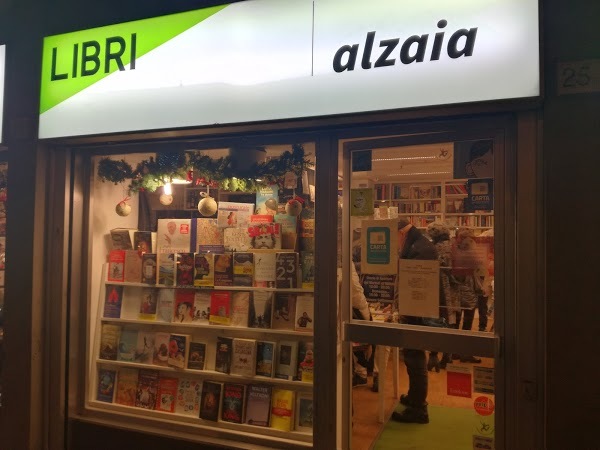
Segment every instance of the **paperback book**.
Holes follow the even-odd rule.
[[[175,301],[174,314],[172,322],[179,323],[190,323],[193,321],[194,311],[193,311],[195,300],[195,291],[192,289],[177,289],[175,293]]]
[[[138,378],[138,370],[131,368],[121,368],[118,370],[117,381],[117,390],[115,396],[115,403],[128,406],[135,406]]]
[[[224,202],[222,201],[218,203],[217,220],[220,228],[235,227],[245,227],[248,225],[250,216],[254,213],[254,203],[246,203]]]
[[[295,430],[303,432],[313,432],[313,398],[311,394],[306,392],[297,392],[296,397]]]
[[[149,288],[143,288],[142,291],[138,318],[142,320],[156,320],[158,301],[158,293],[155,289]]]
[[[298,341],[292,340],[283,340],[279,342],[277,353],[277,363],[275,377],[291,381],[295,378],[297,369]]]
[[[296,301],[296,315],[295,330],[297,331],[312,332],[314,328],[313,316],[314,306],[314,297],[311,295],[298,295]]]
[[[100,359],[111,360],[117,360],[118,352],[118,347],[120,338],[121,328],[119,325],[109,324],[102,324],[101,333],[101,337],[99,357]]]
[[[247,286],[249,287],[253,285],[254,265],[254,255],[250,252],[235,252],[233,255],[233,286]]]
[[[231,321],[231,292],[227,291],[211,291],[211,301],[209,323],[219,325],[230,325]]]
[[[294,402],[295,392],[291,390],[278,388],[274,388],[272,391],[271,427],[279,430],[288,432],[293,429],[294,419]]]
[[[256,252],[254,255],[254,287],[275,287],[276,275],[275,271],[276,263],[276,252]]]
[[[138,251],[140,254],[149,253],[153,253],[152,242],[152,235],[151,231],[134,231],[133,235],[134,241],[133,249]]]
[[[220,409],[223,386],[224,383],[206,380],[202,384],[199,418],[211,421],[218,421]]]
[[[140,253],[136,250],[125,250],[124,280],[124,282],[137,283],[141,283],[142,277],[142,258]]]
[[[190,335],[181,334],[177,334],[171,333],[170,337],[169,346],[169,350],[168,365],[174,367],[180,368],[182,369],[186,367],[188,358],[189,349],[189,345],[191,337]]]
[[[230,374],[251,377],[255,375],[256,355],[256,340],[250,339],[234,338],[232,346],[232,358]]]
[[[196,253],[194,257],[194,286],[199,287],[210,287],[214,286],[214,253]]]
[[[133,248],[132,243],[132,235],[135,231],[134,229],[122,228],[117,228],[110,230],[110,234],[112,247],[112,250],[127,250]]]
[[[123,294],[123,286],[111,285],[106,285],[105,290],[104,315],[105,318],[120,318],[122,304]]]
[[[301,263],[302,285],[301,287],[304,289],[314,289],[315,266],[314,257],[314,252],[306,251],[302,251],[300,254]]]
[[[144,253],[142,256],[142,283],[151,285],[155,285],[157,281],[157,253]]]
[[[223,254],[214,254],[214,286],[233,286],[233,274],[232,253],[225,253]]]
[[[185,252],[187,253],[177,253],[176,276],[176,282],[177,286],[189,287],[194,286],[194,278],[195,260],[194,253]]]
[[[135,356],[135,362],[143,364],[152,364],[153,362],[155,342],[155,332],[151,331],[147,331],[139,330],[137,334],[137,342]]]
[[[195,291],[194,298],[194,302],[193,323],[198,324],[209,324],[210,311],[211,293],[208,291],[203,291],[199,290]]]
[[[180,378],[179,380],[175,411],[177,413],[195,417],[199,417],[200,407],[200,396],[202,387],[202,383],[201,381],[189,378]]]
[[[222,407],[221,414],[221,419],[226,422],[237,423],[243,423],[244,419],[245,393],[245,385],[236,383],[225,383],[223,389]]]
[[[273,292],[258,291],[254,291],[252,297],[250,304],[249,319],[248,326],[252,328],[271,328]]]
[[[297,234],[297,217],[292,215],[284,214],[276,214],[274,217],[274,222],[280,225],[281,233],[281,248],[283,249],[296,250],[298,232]]]
[[[272,222],[262,223],[251,222],[248,226],[247,230],[250,241],[250,248],[255,249],[281,249],[281,236],[280,225]],[[271,220],[272,220],[272,216],[268,216]]]
[[[172,413],[175,412],[176,400],[178,393],[178,379],[173,377],[159,377],[156,406],[155,409],[160,411]]]
[[[314,345],[312,341],[300,340],[298,343],[298,366],[295,379],[304,382],[313,383],[314,377]]]
[[[97,399],[99,401],[111,403],[113,402],[114,393],[116,377],[116,370],[104,369],[99,369],[98,374]]]
[[[155,409],[158,389],[159,372],[157,370],[147,369],[140,369],[138,376],[138,380],[135,401],[135,406],[140,408],[149,409]]]
[[[225,251],[234,252],[244,252],[248,251],[251,247],[251,240],[248,234],[246,227],[234,227],[230,228],[224,228],[224,247]]]
[[[250,298],[251,293],[244,291],[232,291],[231,314],[231,326],[240,327],[248,327],[249,318]]]
[[[292,252],[276,252],[276,288],[298,288],[298,253]]]
[[[202,342],[190,342],[189,348],[188,369],[201,370],[205,370],[206,348],[206,343]]]
[[[160,253],[157,255],[158,275],[158,284],[168,286],[173,286],[175,283],[175,253]]]
[[[228,374],[230,373],[232,356],[232,347],[233,339],[225,337],[219,336],[218,335],[216,344],[215,361],[215,371]]]
[[[161,289],[158,291],[157,310],[157,321],[164,322],[172,322],[174,315],[175,294],[174,289]]]
[[[124,282],[125,270],[125,250],[111,250],[109,254],[108,265],[107,281],[120,282]]]
[[[157,224],[157,248],[156,253],[162,254],[177,253],[181,252],[183,253],[191,251],[191,219],[158,219]]]
[[[270,341],[257,341],[256,346],[256,362],[255,375],[272,378],[274,373],[275,360],[276,342]]]
[[[246,414],[246,423],[250,425],[265,427],[269,427],[270,423],[271,405],[271,399],[272,387],[267,385],[260,385],[252,384],[247,387]]]
[[[138,331],[135,329],[125,329],[121,331],[118,347],[118,355],[117,360],[131,362],[136,362],[136,352],[138,337]]]
[[[200,246],[223,246],[223,228],[219,228],[217,219],[207,218],[197,218],[192,223],[193,227],[195,223],[195,235],[196,239],[193,251],[198,252]]]
[[[272,328],[280,330],[295,330],[295,307],[296,295],[289,293],[275,293],[274,305],[272,323]]]
[[[167,366],[168,364],[169,351],[170,333],[164,332],[156,332],[155,337],[154,343],[153,362],[154,365]]]
[[[256,194],[256,205],[255,214],[266,215],[272,215],[276,214],[278,205],[279,192],[278,185],[274,184],[268,186],[259,188]]]

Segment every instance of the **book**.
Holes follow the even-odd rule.
[[[107,281],[122,282],[124,281],[125,271],[125,250],[110,250],[108,258],[108,264]]]
[[[166,366],[168,365],[170,333],[166,332],[155,332],[154,342],[153,365]]]
[[[291,293],[275,293],[274,302],[272,322],[272,328],[280,330],[295,330],[295,307],[296,295]]]
[[[300,217],[300,244],[301,250],[314,252],[315,248],[315,219],[311,217]]]
[[[173,286],[175,283],[175,254],[171,253],[162,253],[157,255],[157,267],[158,280],[157,284],[169,286]]]
[[[133,249],[138,251],[140,254],[149,253],[153,253],[152,242],[152,231],[134,231],[133,236]]]
[[[245,227],[233,227],[229,228],[224,228],[224,247],[225,251],[236,252],[244,252],[248,251],[251,247],[251,240],[247,230]]]
[[[123,361],[134,362],[136,359],[136,352],[138,337],[138,330],[134,329],[124,329],[120,334],[119,342],[118,347],[118,351],[117,360]]]
[[[232,345],[233,339],[225,337],[219,336],[217,338],[215,356],[215,371],[228,374],[230,373],[231,366],[232,350]]]
[[[173,318],[172,322],[181,323],[191,323],[193,320],[194,311],[193,311],[195,300],[195,291],[192,289],[177,289],[175,293],[175,305],[173,311]]]
[[[137,342],[135,354],[135,362],[143,364],[152,364],[153,362],[155,343],[155,332],[139,330],[137,334]]]
[[[177,413],[195,417],[199,417],[200,407],[200,397],[202,386],[202,382],[191,378],[180,378],[179,380],[175,411]]]
[[[221,246],[224,244],[223,239],[223,228],[219,228],[217,219],[207,218],[198,218],[192,221],[192,225],[195,229],[195,246],[191,249],[195,252],[198,252],[200,246],[214,246],[216,245]]]
[[[158,293],[155,289],[149,288],[143,288],[142,291],[138,318],[142,320],[156,320],[158,301]]]
[[[251,377],[255,375],[256,353],[256,341],[252,339],[233,338],[232,353],[230,374]]]
[[[281,235],[280,224],[271,222],[252,222],[248,224],[247,230],[250,241],[250,248],[255,249],[281,249]],[[272,216],[267,216],[271,219],[272,219]]]
[[[128,406],[135,406],[136,395],[138,380],[138,369],[128,368],[119,368],[117,376],[117,381],[115,397],[115,403]]]
[[[212,421],[218,421],[220,409],[222,392],[224,383],[206,380],[202,384],[199,417],[202,419]]]
[[[220,325],[230,325],[231,321],[231,292],[227,291],[211,291],[211,297],[210,312],[209,323]]]
[[[292,215],[284,214],[276,214],[274,217],[274,223],[280,224],[281,240],[281,248],[284,249],[295,250],[297,246],[297,239],[298,235],[297,230],[297,217]]]
[[[191,252],[191,219],[157,219],[157,244],[156,253],[160,254],[179,253]]]
[[[108,324],[104,323],[101,328],[101,336],[99,356],[100,359],[113,360],[117,360],[119,342],[121,330],[121,326],[112,324]]]
[[[142,283],[151,285],[155,285],[157,281],[157,253],[143,253],[142,256]]]
[[[250,292],[242,291],[232,291],[231,312],[231,321],[230,325],[237,327],[248,327],[249,318],[250,298]]]
[[[223,389],[223,393],[221,411],[221,419],[226,422],[237,423],[243,423],[244,419],[245,393],[245,385],[236,383],[225,383]]]
[[[313,316],[314,318],[314,297],[311,295],[297,295],[296,302],[295,331],[304,331],[308,332],[313,331],[314,327]]]
[[[155,409],[159,411],[174,413],[175,412],[176,400],[178,393],[178,379],[173,377],[159,377]]]
[[[195,290],[194,299],[193,317],[192,319],[193,323],[200,324],[209,324],[210,311],[211,293],[208,291],[198,291],[200,290],[196,291]]]
[[[214,286],[233,286],[233,274],[232,253],[225,253],[223,254],[214,254]]]
[[[259,188],[256,193],[256,203],[255,214],[266,215],[272,215],[276,214],[277,210],[279,194],[278,184],[274,184],[267,186]]]
[[[314,345],[312,341],[300,340],[298,343],[298,355],[297,359],[298,363],[295,379],[299,381],[312,383],[314,379]]]
[[[283,340],[279,342],[277,352],[277,362],[275,376],[277,378],[289,380],[293,380],[296,374],[297,368],[298,342],[294,340]]]
[[[273,377],[274,372],[275,360],[276,342],[268,341],[257,341],[256,346],[256,360],[255,375],[260,376],[269,377],[269,378]]]
[[[111,403],[113,402],[114,392],[115,392],[116,370],[106,369],[98,369],[97,401],[101,401]]]
[[[293,429],[294,403],[295,392],[291,390],[279,388],[274,388],[272,391],[271,416],[271,428],[273,428],[284,431],[290,431]]]
[[[254,287],[275,287],[276,275],[275,271],[276,263],[276,252],[256,252],[254,255]]]
[[[246,418],[245,422],[250,425],[266,427],[270,426],[271,404],[271,399],[272,387],[268,385],[260,385],[252,384],[247,387],[246,410]]]
[[[177,253],[176,258],[177,258],[176,267],[175,277],[177,286],[194,286],[195,270],[195,258],[194,253],[185,252],[187,253]]]
[[[301,268],[301,272],[302,280],[301,287],[304,289],[313,289],[314,287],[315,269],[314,252],[306,251],[302,251],[300,254]]]
[[[249,287],[253,285],[254,265],[254,254],[250,252],[235,252],[233,255],[233,286],[247,286]]]
[[[110,230],[112,250],[128,250],[133,248],[132,243],[132,236],[135,231],[134,229],[122,228],[117,228]]]
[[[189,350],[189,344],[191,339],[190,335],[181,334],[177,334],[171,333],[170,337],[169,346],[169,350],[168,365],[173,367],[182,368],[182,369],[186,367],[188,358]]]
[[[258,291],[254,291],[252,297],[250,304],[249,317],[248,326],[252,328],[271,328],[272,312],[272,306],[273,292]]]
[[[194,287],[209,287],[214,286],[214,253],[196,253],[194,256]]]
[[[149,369],[140,369],[138,376],[137,388],[135,400],[135,406],[141,408],[155,410],[158,387],[159,373],[157,370]]]
[[[292,252],[276,252],[276,281],[275,288],[298,288],[298,253]]]
[[[296,395],[295,428],[296,431],[307,432],[312,432],[313,428],[313,395],[307,392],[298,392]]]
[[[137,283],[141,283],[142,277],[142,258],[140,253],[136,250],[125,250],[124,278],[123,282]]]
[[[244,203],[224,202],[222,201],[218,203],[217,220],[220,228],[235,227],[244,227],[248,225],[250,216],[254,213],[254,203]]]
[[[206,343],[202,342],[190,342],[189,347],[189,355],[187,368],[197,370],[204,370],[205,366],[206,352]]]
[[[108,318],[120,318],[122,304],[123,294],[123,286],[111,285],[105,285],[105,297],[103,317]]]
[[[175,294],[174,289],[161,289],[158,291],[157,310],[157,321],[164,322],[171,322],[174,316]]]

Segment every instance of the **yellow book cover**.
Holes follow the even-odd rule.
[[[293,429],[294,419],[293,421],[294,401],[295,395],[294,391],[283,389],[273,389],[272,399],[271,422],[271,427],[277,429],[284,431],[290,431]]]

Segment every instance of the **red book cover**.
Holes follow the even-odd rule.
[[[231,321],[231,293],[228,291],[213,291],[211,294],[211,304],[209,321],[211,324],[224,325],[230,325]]]
[[[178,378],[165,377],[159,379],[158,388],[157,400],[155,409],[161,411],[173,413],[175,410],[176,401],[178,389]]]
[[[111,250],[109,254],[108,263],[108,269],[107,280],[110,281],[123,282],[124,278],[125,270],[124,272],[125,264],[125,250]]]
[[[191,323],[193,319],[194,306],[195,292],[193,289],[177,289],[175,295],[175,304],[173,322],[180,323]]]

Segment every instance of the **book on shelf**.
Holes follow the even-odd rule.
[[[136,353],[138,337],[138,330],[134,329],[125,329],[121,331],[119,340],[117,360],[131,362],[136,362]]]
[[[124,282],[125,272],[125,250],[110,250],[108,258],[108,262],[107,281],[120,282]]]
[[[138,318],[142,320],[149,320],[153,321],[156,320],[158,301],[158,293],[155,289],[149,288],[143,288],[140,303]]]
[[[158,219],[157,224],[157,244],[156,253],[161,254],[180,253],[191,252],[191,219]]]
[[[169,348],[170,338],[171,334],[167,332],[156,332],[154,340],[153,365],[168,366]]]
[[[194,298],[194,302],[193,315],[192,322],[196,324],[208,324],[209,322],[210,313],[211,293],[208,291],[195,291]]]
[[[137,342],[135,354],[135,358],[134,362],[145,364],[153,364],[154,350],[155,344],[154,342],[156,333],[152,331],[139,330],[137,334]]]
[[[207,253],[201,252],[194,255],[194,287],[210,287],[214,286],[214,253]]]
[[[120,340],[121,326],[113,324],[102,324],[101,331],[101,335],[99,355],[99,359],[112,360],[117,360],[119,340]]]
[[[232,227],[230,228],[225,228],[223,232],[224,234],[224,247],[225,251],[234,252],[245,252],[251,249],[251,240],[246,227]]]
[[[134,231],[133,236],[133,249],[137,251],[141,254],[148,253],[153,253],[152,240],[152,231]]]
[[[228,374],[230,373],[232,357],[232,349],[233,339],[225,337],[219,336],[217,338],[215,356],[215,371]]]
[[[314,252],[308,251],[303,251],[300,253],[301,271],[301,287],[304,289],[314,289],[315,269],[315,263]]]
[[[280,224],[281,232],[281,248],[284,249],[295,250],[297,245],[298,232],[297,231],[297,217],[292,215],[284,214],[276,214],[274,217],[274,223]]]
[[[294,252],[276,252],[276,288],[298,288],[298,253]]]
[[[256,362],[255,375],[260,376],[269,377],[269,378],[273,377],[275,364],[276,342],[270,341],[262,341],[260,340],[256,342]]]
[[[267,186],[261,187],[257,190],[256,195],[256,203],[255,214],[260,215],[272,215],[276,214],[278,205],[279,191],[278,185],[275,184]]]
[[[116,374],[116,370],[108,369],[99,369],[98,372],[97,391],[97,395],[96,399],[99,401],[111,403],[113,402],[114,392],[115,392]]]
[[[175,283],[175,253],[158,253],[157,256],[157,262],[158,284],[168,286],[173,286]]]
[[[206,350],[206,342],[195,342],[191,341],[189,345],[189,355],[187,368],[197,370],[205,370]]]
[[[191,249],[195,252],[199,252],[199,246],[220,246],[224,245],[223,236],[223,228],[219,228],[217,219],[209,218],[198,218],[192,221],[192,227],[195,228],[195,233],[191,234],[193,239],[195,236],[195,242]]]
[[[313,428],[313,397],[311,393],[305,392],[298,392],[296,395],[295,428],[296,431],[307,432],[312,432]]]
[[[255,375],[256,353],[256,340],[252,339],[234,338],[232,345],[232,353],[230,374],[251,377]]]
[[[115,397],[115,403],[128,406],[135,406],[139,370],[132,368],[119,368],[117,376],[117,381]]]
[[[300,249],[304,251],[315,251],[315,221],[314,217],[300,217]]]
[[[136,230],[127,228],[117,228],[110,230],[111,244],[111,250],[126,250],[133,249],[133,236]]]
[[[250,299],[251,293],[246,291],[232,291],[231,312],[231,321],[230,325],[236,327],[248,327],[249,319]]]
[[[294,421],[294,406],[295,392],[289,389],[275,388],[272,390],[271,417],[271,428],[277,429],[283,431],[289,432],[293,429]]]
[[[277,362],[275,376],[277,378],[288,380],[293,380],[296,375],[297,368],[298,346],[298,341],[294,340],[281,340],[278,345],[277,352]]]
[[[105,285],[105,296],[103,317],[108,318],[120,318],[123,296],[123,286],[111,285]]]
[[[219,325],[230,325],[231,321],[231,291],[211,291],[211,297],[210,312],[209,323]]]
[[[275,293],[274,302],[272,321],[272,329],[285,330],[295,330],[295,306],[296,294],[288,293],[279,293]]]
[[[176,399],[178,395],[178,379],[174,377],[160,377],[158,383],[157,396],[155,409],[159,411],[174,413],[176,405]]]
[[[258,291],[254,291],[250,303],[249,317],[248,326],[251,328],[271,328],[272,316],[273,292]]]
[[[247,286],[249,287],[253,285],[254,271],[254,254],[250,252],[235,252],[233,255],[233,286]]]
[[[186,334],[179,334],[171,333],[169,344],[169,348],[168,365],[174,367],[184,369],[187,365],[191,336]]]
[[[250,217],[254,212],[254,203],[246,203],[226,202],[222,201],[218,203],[217,219],[218,226],[223,228],[234,227],[245,227],[248,225]]]
[[[176,399],[175,413],[196,417],[199,417],[200,407],[200,397],[202,386],[202,382],[198,380],[190,378],[179,378],[178,393]]]
[[[136,250],[125,250],[124,280],[124,282],[137,283],[141,283],[142,277],[142,258],[140,253]]]
[[[297,356],[298,365],[296,375],[296,380],[304,382],[312,383],[314,379],[314,346],[313,341],[303,340],[298,340],[298,358]]]
[[[271,399],[272,387],[268,385],[251,384],[247,386],[246,407],[246,415],[245,422],[250,425],[265,427],[269,427],[271,411]]]
[[[190,323],[193,321],[195,297],[195,290],[191,289],[177,289],[175,293],[175,305],[173,311],[173,318],[172,322],[179,323]]]
[[[314,320],[313,322],[314,314],[314,297],[311,295],[297,295],[296,302],[295,331],[304,331],[309,332],[314,329]]]
[[[199,412],[199,417],[204,420],[214,421],[218,421],[220,409],[223,387],[223,383],[208,380],[204,380],[202,384],[201,396]]]
[[[158,370],[150,369],[141,369],[139,370],[135,402],[135,406],[141,408],[155,410],[158,387],[159,374]]]
[[[226,382],[223,387],[223,391],[221,411],[221,420],[226,422],[237,423],[244,423],[245,397],[245,392],[246,386],[243,384]]]
[[[214,254],[214,286],[233,286],[233,272],[232,253],[225,253],[221,254]]]
[[[194,286],[194,280],[195,258],[194,253],[187,252],[183,253],[177,253],[176,256],[177,259],[176,264],[176,285],[179,286],[189,287]]]
[[[254,255],[254,287],[275,287],[276,278],[276,274],[275,270],[276,266],[276,252],[256,252]]]
[[[155,285],[157,281],[157,253],[143,253],[142,256],[142,283],[151,285]]]
[[[161,289],[158,291],[157,308],[157,321],[164,322],[171,322],[174,316],[175,294],[175,289]]]
[[[280,224],[272,222],[274,216],[251,216],[254,217],[266,217],[270,219],[270,222],[252,222],[248,224],[247,230],[250,241],[250,248],[255,249],[281,249],[281,235]]]

